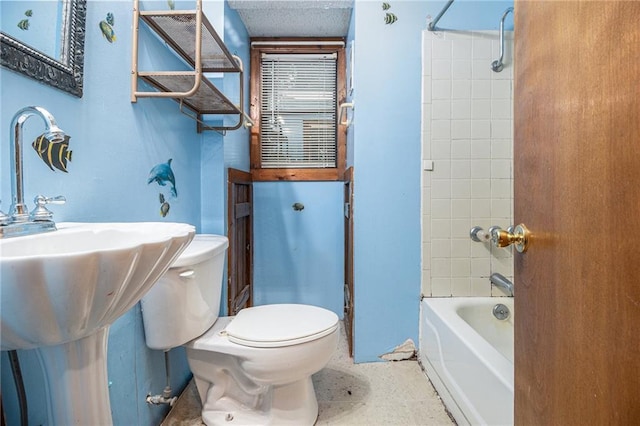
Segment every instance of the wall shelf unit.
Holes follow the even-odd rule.
[[[196,120],[198,133],[204,130],[225,131],[239,129],[243,124],[252,125],[251,119],[244,113],[243,104],[244,95],[243,84],[243,66],[240,58],[230,53],[224,43],[202,11],[201,0],[196,1],[196,10],[139,11],[139,1],[135,0],[134,5],[131,92],[131,102],[136,102],[139,97],[172,98],[180,104],[180,110]],[[138,71],[138,33],[140,20],[144,23],[168,45],[192,69],[184,71]],[[234,104],[210,81],[206,77],[203,73],[237,73],[239,80],[239,105]],[[230,126],[210,126],[204,123],[201,117],[205,115],[238,115],[238,124]],[[142,79],[157,91],[139,91],[137,79]],[[183,108],[188,108],[192,113],[185,112]]]

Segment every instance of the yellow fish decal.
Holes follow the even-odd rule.
[[[116,39],[115,33],[111,25],[105,21],[104,20],[99,22],[99,26],[103,35],[108,42],[111,43],[115,41]]]
[[[32,146],[38,155],[50,169],[55,171],[53,167],[66,173],[67,171],[67,164],[72,158],[72,151],[68,150],[70,137],[65,135],[64,140],[60,142],[53,143],[42,134],[32,144]]]

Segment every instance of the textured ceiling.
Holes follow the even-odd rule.
[[[279,1],[259,0],[228,0],[229,6],[237,11],[244,23],[251,37],[344,37],[347,33],[354,0],[283,0]]]

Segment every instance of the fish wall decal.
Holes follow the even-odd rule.
[[[103,35],[108,42],[112,43],[116,40],[116,36],[112,26],[113,26],[115,22],[113,13],[109,12],[106,16],[105,20],[99,21],[99,27]]]
[[[166,186],[169,182],[171,185],[171,194],[175,197],[177,197],[177,191],[175,183],[175,177],[171,167],[172,158],[165,163],[158,164],[152,168],[149,174],[148,181],[147,183],[150,184],[155,181],[159,186]]]
[[[54,171],[57,169],[63,172],[67,173],[67,164],[72,158],[72,151],[68,149],[70,137],[65,135],[64,140],[60,142],[51,142],[44,134],[35,139],[32,146],[38,155],[49,168]]]

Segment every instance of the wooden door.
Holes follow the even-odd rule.
[[[515,8],[514,165],[515,169],[515,221],[526,225],[534,233],[529,251],[515,256],[515,425],[640,425],[640,255],[637,235],[640,222],[640,1],[516,1]]]
[[[228,173],[228,234],[229,238],[227,299],[228,315],[234,315],[242,308],[252,306],[253,302],[253,236],[252,231],[253,191],[251,173],[229,168]]]
[[[353,261],[353,166],[346,170],[344,177],[344,236],[345,242],[344,246],[345,266],[345,270],[344,275],[345,279],[344,288],[344,325],[347,338],[350,356],[353,357],[354,321],[354,284]]]

